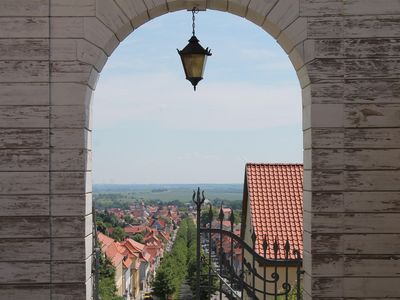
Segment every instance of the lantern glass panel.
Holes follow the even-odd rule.
[[[207,56],[203,54],[186,54],[182,56],[183,64],[187,78],[202,78],[203,76],[205,66],[207,58]]]

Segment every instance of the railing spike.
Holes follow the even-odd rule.
[[[257,237],[254,229],[253,232],[251,236],[251,239],[253,243],[253,248],[255,248],[256,241]]]
[[[224,215],[222,207],[223,203],[221,201],[221,205],[219,215],[219,221],[223,221],[224,217]]]
[[[277,254],[279,250],[279,246],[277,238],[275,236],[275,240],[273,246],[274,253]]]
[[[209,204],[209,217],[210,227],[211,229],[211,225],[213,217],[212,204]]]
[[[263,243],[262,247],[263,246],[264,257],[266,257],[267,247],[268,249],[268,243],[266,237],[267,236],[264,236]]]
[[[230,221],[232,226],[234,224],[235,220],[233,209],[231,207]]]
[[[285,245],[285,251],[288,255],[289,254],[290,248],[290,244],[287,238]]]

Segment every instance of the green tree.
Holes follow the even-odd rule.
[[[142,233],[136,233],[138,234],[134,234],[132,238],[134,240],[137,242],[142,243],[143,245],[144,241],[144,237]]]
[[[101,254],[100,258],[99,277],[99,295],[102,300],[123,300],[123,298],[116,295],[117,290],[115,283],[115,269],[112,264],[110,260]]]
[[[126,235],[126,234],[122,228],[120,227],[115,227],[113,230],[113,231],[110,236],[112,238],[117,241],[123,241],[125,239]]]

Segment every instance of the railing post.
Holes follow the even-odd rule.
[[[264,279],[263,290],[264,296],[263,294],[263,299],[266,300],[266,295],[267,297],[266,290],[266,265],[264,265],[263,270],[264,271],[263,273]],[[267,258],[267,254],[268,244],[266,236],[264,236],[263,243],[263,254],[264,258]]]
[[[211,231],[210,229],[208,238],[209,238],[208,248],[209,252],[209,260],[208,277],[208,288],[209,294],[208,292],[209,298],[210,299],[211,299],[212,287],[211,288],[212,282],[211,276],[212,260],[211,252],[212,242],[212,236]],[[212,227],[213,214],[212,210],[212,206],[210,203],[209,210],[209,229],[213,228]]]
[[[223,252],[222,243],[222,234],[224,215],[223,210],[222,208],[223,204],[221,201],[220,213],[219,211],[220,230],[219,251],[219,271],[220,275],[219,294],[219,299],[222,300],[222,279],[221,281],[222,275],[222,250]]]
[[[231,271],[230,269],[231,275],[231,288],[234,288],[233,287],[233,285],[234,279],[233,281],[234,276],[233,274],[234,270],[233,265],[233,256],[234,252],[233,245],[233,238],[231,238],[231,246],[230,261],[230,265]],[[233,209],[231,209],[230,222],[231,227],[231,231],[234,235],[234,223],[235,219],[234,217],[234,213]],[[232,289],[231,290],[231,296],[233,299],[233,293]]]
[[[196,300],[200,300],[200,282],[201,262],[200,241],[200,219],[201,207],[205,200],[204,194],[204,190],[202,193],[202,198],[200,195],[200,189],[198,186],[197,194],[194,190],[193,193],[192,200],[196,205],[197,219],[196,217],[197,226],[196,257],[197,266],[196,279],[197,283],[196,288]]]
[[[253,251],[254,251],[252,255],[252,285],[253,291],[252,289],[253,295],[253,299],[256,299],[256,292],[255,275],[256,270],[255,265],[256,241],[257,237],[255,232],[253,228],[253,232],[251,237],[252,241]]]

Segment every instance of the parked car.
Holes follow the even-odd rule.
[[[144,299],[151,300],[153,300],[153,298],[150,292],[145,292],[144,295]]]

